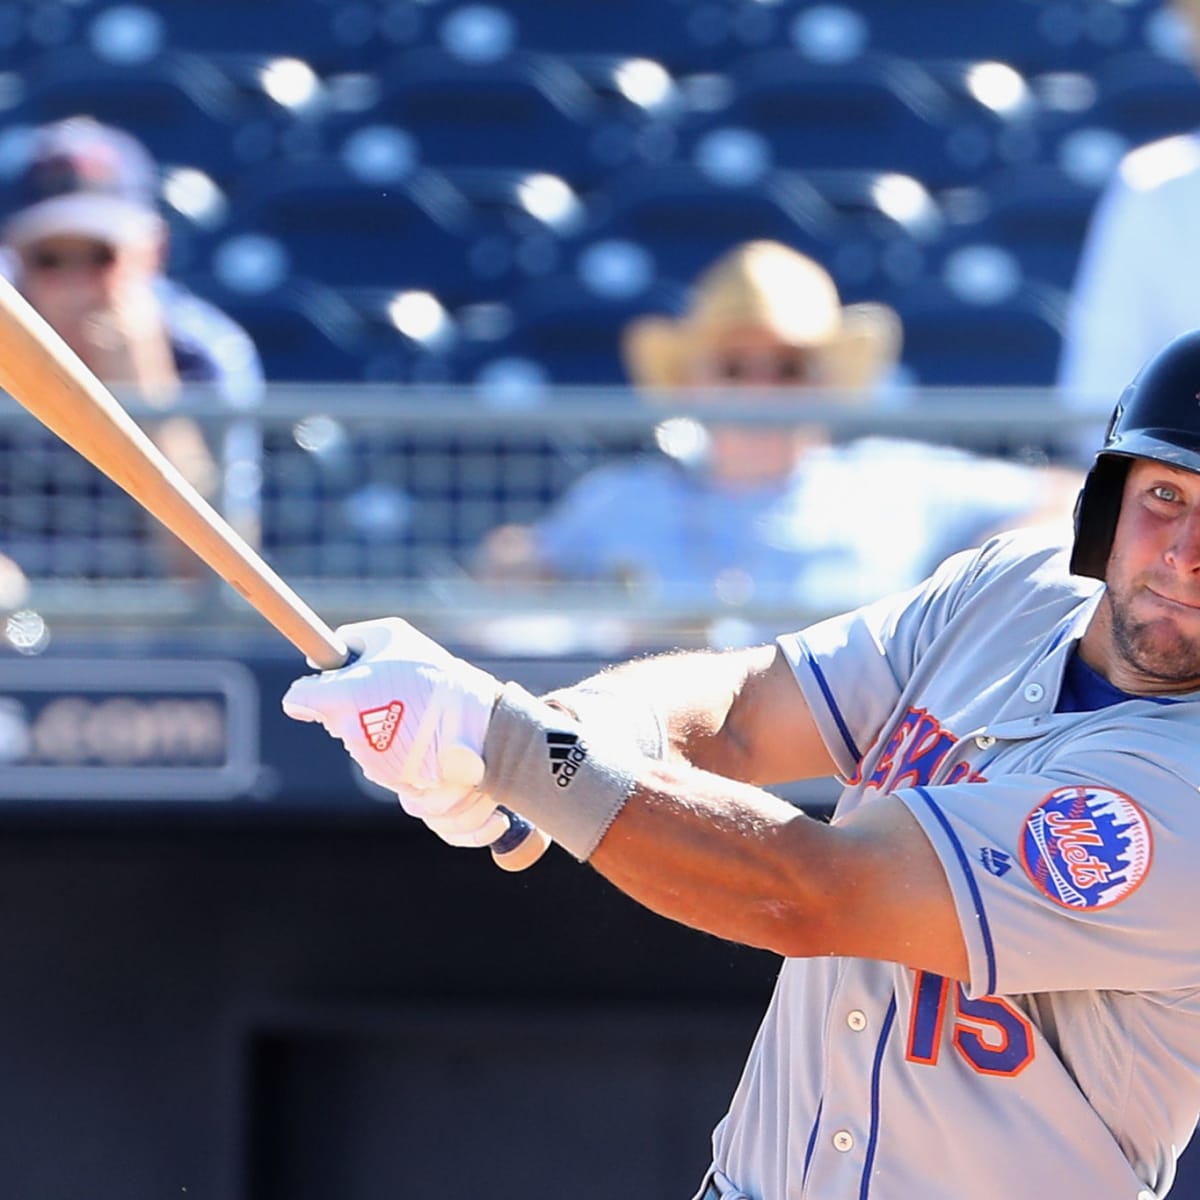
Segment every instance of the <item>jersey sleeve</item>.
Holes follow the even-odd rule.
[[[1065,572],[1067,549],[1052,531],[1031,530],[1000,534],[977,549],[958,552],[945,560],[923,584],[777,639],[843,780],[852,778],[865,752],[876,740],[923,660],[941,635],[954,636],[951,626],[958,622],[972,630],[991,630],[1018,610],[1043,614],[1050,605],[1067,614],[1095,585]],[[1038,637],[1044,632],[1041,616],[1036,622]]]
[[[947,621],[979,560],[980,551],[967,551],[948,558],[923,584],[777,639],[843,780],[852,777],[862,756],[889,717],[924,649]]]
[[[1200,877],[1194,856],[1200,833],[1195,787],[1163,764],[1179,757],[1178,729],[1172,738],[1169,722],[1160,733],[1141,739],[1145,750],[1136,754],[1112,751],[1112,743],[1129,743],[1129,731],[1114,723],[1080,739],[1063,761],[1047,771],[984,782],[905,789],[894,794],[917,818],[939,857],[952,891],[969,956],[969,993],[976,996],[1071,990],[1169,990],[1200,985]]]

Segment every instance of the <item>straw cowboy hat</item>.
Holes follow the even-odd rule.
[[[831,277],[819,264],[781,243],[763,240],[746,242],[729,251],[700,276],[693,287],[688,313],[678,319],[652,315],[631,321],[622,334],[622,351],[628,375],[635,384],[650,390],[683,388],[690,382],[689,361],[724,332],[747,327],[770,330],[783,343],[818,351],[824,367],[824,384],[834,390],[862,391],[871,388],[897,362],[901,343],[901,324],[898,314],[884,304],[864,303],[843,306]]]

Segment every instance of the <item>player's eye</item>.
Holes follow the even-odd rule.
[[[1157,499],[1161,500],[1167,503],[1175,503],[1180,499],[1178,491],[1173,487],[1169,485],[1155,485],[1151,490],[1151,494]]]

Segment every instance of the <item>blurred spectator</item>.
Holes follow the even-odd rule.
[[[1113,386],[1123,386],[1160,347],[1180,333],[1200,327],[1200,297],[1188,268],[1200,262],[1200,133],[1188,133],[1153,142],[1128,152],[1100,199],[1090,222],[1075,280],[1059,369],[1059,384],[1064,403],[1074,411],[1095,413],[1098,428],[1082,430],[1067,449],[1081,461],[1088,461],[1110,409]],[[1173,0],[1172,7],[1187,28],[1195,67],[1200,71],[1200,0]]]
[[[208,499],[221,503],[242,536],[257,542],[257,431],[248,419],[230,424],[220,453],[215,453],[196,421],[171,412],[180,399],[182,385],[210,388],[219,403],[239,411],[258,405],[263,383],[259,359],[249,336],[223,313],[164,276],[168,227],[157,206],[158,169],[145,148],[130,134],[81,115],[41,127],[32,134],[29,156],[17,180],[18,206],[0,231],[12,278],[29,301],[86,363],[120,398],[144,403],[165,414],[147,425],[147,431],[176,468]],[[179,543],[162,531],[169,568],[184,576],[198,573],[201,564]],[[237,489],[219,496],[222,482]]]
[[[648,455],[603,466],[582,477],[543,520],[532,526],[505,526],[491,532],[481,549],[478,572],[490,581],[546,579],[621,579],[647,587],[664,600],[705,604],[715,599],[837,607],[856,605],[919,581],[944,555],[979,540],[994,530],[1047,517],[1066,521],[1080,480],[1073,472],[1025,466],[913,441],[869,436],[837,445],[829,430],[789,420],[786,428],[712,423],[694,456]],[[689,390],[689,399],[761,400],[766,391],[796,401],[807,391],[825,400],[861,401],[880,389],[897,360],[902,334],[897,314],[881,304],[842,305],[831,277],[817,263],[776,242],[740,244],[695,282],[690,311],[679,320],[645,316],[629,325],[622,345],[632,382],[653,397]]]
[[[9,612],[20,607],[28,597],[28,581],[20,567],[11,559],[0,553],[0,613]]]

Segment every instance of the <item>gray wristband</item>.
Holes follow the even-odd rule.
[[[636,753],[598,747],[592,738],[585,739],[580,724],[562,711],[531,695],[514,682],[504,686],[492,714],[482,752],[486,768],[481,788],[499,803],[517,811],[582,862],[593,853],[634,788]]]

